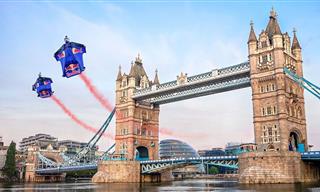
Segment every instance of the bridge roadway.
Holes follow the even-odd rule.
[[[220,166],[236,169],[238,168],[238,156],[213,156],[211,157],[201,157],[179,158],[152,160],[140,161],[141,169],[141,173],[144,174],[156,172],[160,172],[167,169],[171,169],[185,166],[190,165],[202,164],[202,163],[211,165]],[[52,167],[36,169],[36,173],[40,175],[43,174],[56,174],[74,171],[85,170],[93,170],[97,169],[97,161],[85,164],[67,165],[59,165],[56,167]],[[301,153],[301,157],[303,161],[320,161],[320,151],[311,151],[307,152]]]

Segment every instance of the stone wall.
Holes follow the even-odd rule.
[[[272,151],[268,152],[256,152],[244,153],[239,156],[239,182],[242,183],[289,183],[306,182],[310,182],[319,181],[319,168],[317,168],[315,164],[306,163],[301,160],[301,155],[296,152],[281,152]]]
[[[98,171],[94,176],[93,175],[92,182],[97,183],[125,183],[140,182],[140,162],[136,161],[100,161],[98,164]]]

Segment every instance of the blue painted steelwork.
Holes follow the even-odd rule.
[[[115,107],[112,112],[110,114],[107,119],[98,131],[92,138],[88,143],[87,146],[82,149],[76,154],[74,158],[73,158],[68,162],[65,163],[69,165],[71,165],[70,164],[78,162],[83,158],[94,148],[96,144],[100,139],[108,127],[115,113],[115,109],[116,111]]]
[[[320,151],[307,151],[309,152],[305,152],[301,153],[301,159],[305,161],[320,161]]]
[[[74,171],[87,170],[96,170],[97,168],[97,163],[91,163],[89,164],[84,164],[68,166],[63,166],[53,167],[38,169],[35,172],[38,174],[56,174],[68,172]]]
[[[238,169],[238,156],[214,156],[212,157],[201,157],[179,158],[168,159],[154,160],[142,161],[140,162],[141,166],[141,173],[145,173],[145,174],[149,173],[160,172],[169,169],[171,169],[179,167],[183,167],[188,165],[205,164],[210,164],[218,166],[228,167],[229,168]]]
[[[300,85],[298,86],[300,86],[305,89],[319,99],[320,99],[320,87],[319,87],[307,80],[303,77],[301,77],[296,74],[288,69],[289,68],[284,67],[284,73],[288,76],[294,81]]]
[[[210,157],[200,157],[178,158],[154,160],[140,161],[141,167],[141,173],[144,174],[159,172],[165,171],[165,170],[177,168],[182,167],[189,165],[206,164],[234,169],[238,169],[238,156],[214,156]],[[81,170],[93,170],[97,169],[97,161],[92,162],[88,163],[81,163],[70,165],[58,165],[54,162],[51,161],[39,154],[40,160],[42,162],[44,162],[45,166],[39,167],[36,171],[37,174],[54,174],[67,172]],[[320,151],[311,151],[307,152],[301,153],[301,159],[304,161],[320,161]],[[125,160],[127,159],[115,158],[109,157],[104,160]]]
[[[59,173],[62,171],[69,171],[91,169],[94,167],[96,168],[98,159],[95,159],[91,162],[84,163],[82,161],[86,156],[95,146],[108,127],[115,113],[115,107],[102,126],[98,131],[88,143],[86,147],[85,147],[74,156],[75,157],[70,158],[66,156],[63,153],[59,155],[66,161],[61,164],[59,164],[45,157],[39,153],[37,154],[38,160],[36,171],[38,173],[46,173],[46,170],[51,173],[55,171],[57,172],[55,173]],[[114,147],[114,145],[112,145],[108,150],[106,153]]]

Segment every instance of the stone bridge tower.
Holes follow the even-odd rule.
[[[131,98],[135,90],[139,89],[148,88],[159,84],[158,76],[156,70],[154,81],[150,81],[143,67],[142,60],[139,54],[134,63],[133,61],[129,75],[121,73],[121,69],[120,67],[116,82],[116,132],[115,141],[116,139],[115,153],[124,157],[130,160],[139,159],[158,159],[159,128],[159,106],[154,106],[147,103],[138,103]]]
[[[301,48],[294,29],[292,44],[288,33],[282,33],[278,24],[276,12],[272,9],[270,16],[269,22],[265,30],[262,30],[257,39],[254,31],[252,22],[248,43],[249,59],[251,67],[251,74],[252,96],[254,121],[255,141],[258,145],[258,151],[298,151],[307,150],[308,146],[307,139],[304,99],[304,90],[298,84],[293,81],[283,73],[283,67],[287,67],[292,71],[300,76],[303,76],[302,63]]]

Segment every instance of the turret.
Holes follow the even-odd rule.
[[[301,47],[297,38],[296,34],[296,30],[294,28],[293,31],[293,35],[294,33],[292,44],[291,51],[292,49],[292,54],[296,56],[297,60],[301,60]]]
[[[269,38],[272,42],[270,43],[272,44],[274,48],[282,48],[283,46],[283,40],[281,30],[277,20],[277,14],[273,8],[272,8],[271,12],[270,10],[269,22],[267,26],[266,30],[265,30]]]
[[[155,76],[154,79],[153,84],[158,85],[160,84],[158,76],[158,71],[156,68],[155,72]]]
[[[258,43],[256,35],[254,31],[253,24],[252,20],[250,23],[250,27],[251,26],[248,42],[246,43],[248,43],[249,55],[253,54],[256,51],[257,47],[257,41]]]

